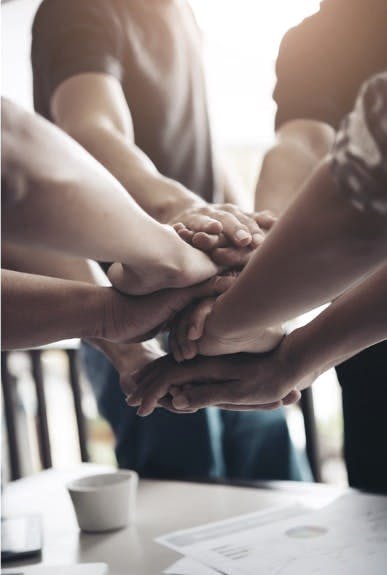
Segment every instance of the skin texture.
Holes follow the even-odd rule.
[[[6,182],[3,198],[3,222],[6,226],[6,239],[23,244],[39,246],[49,246],[53,250],[109,262],[118,262],[110,271],[111,280],[123,291],[129,291],[134,294],[146,293],[167,287],[183,287],[205,280],[216,273],[217,267],[200,251],[193,248],[181,240],[171,227],[160,224],[147,215],[133,200],[113,177],[76,143],[51,124],[38,116],[28,113],[9,101],[2,100],[2,112],[3,116],[2,133],[3,144],[2,151],[3,173]],[[103,234],[95,232],[103,229]]]
[[[276,141],[274,146],[265,154],[256,186],[255,207],[256,211],[269,210],[279,216],[286,210],[297,195],[320,161],[331,151],[335,137],[335,132],[331,126],[319,121],[304,119],[298,119],[287,122],[276,131]]]
[[[161,175],[151,161],[135,144],[132,117],[120,84],[114,77],[99,73],[88,73],[75,76],[64,81],[55,91],[51,100],[51,110],[54,122],[77,140],[115,176],[144,210],[161,223],[179,224],[193,234],[202,233],[201,239],[212,243],[211,255],[217,247],[221,248],[228,247],[228,252],[220,253],[222,266],[233,266],[236,259],[241,260],[240,249],[250,247],[243,255],[243,264],[247,259],[247,254],[262,241],[262,232],[254,214],[247,214],[230,204],[208,204],[179,183]],[[229,176],[225,174],[224,181],[225,196],[233,201],[241,200],[241,194],[236,192]],[[213,253],[215,261],[218,254]]]
[[[231,289],[216,301],[213,311],[207,319],[204,335],[197,343],[199,353],[206,355],[220,355],[228,352],[234,343],[237,351],[249,351],[260,330],[274,326],[329,301],[338,296],[355,283],[364,279],[386,260],[387,232],[384,217],[374,213],[362,212],[355,209],[337,189],[331,177],[329,159],[321,164],[295,201],[276,225],[263,245],[254,255]],[[329,274],[325,269],[329,261]]]
[[[99,266],[93,262],[30,246],[24,246],[3,242],[2,249],[2,262],[4,267],[16,271],[23,271],[27,273],[85,282],[99,286],[108,286],[109,282]],[[140,343],[118,343],[89,337],[85,339],[92,345],[104,353],[112,363],[119,374],[121,387],[125,396],[133,389],[134,383],[131,374],[143,368],[151,362],[166,354],[155,339]]]
[[[230,290],[214,302],[210,312],[207,306],[205,328],[195,329],[195,319],[191,323],[185,319],[187,325],[174,327],[172,348],[178,360],[193,358],[196,354],[209,355],[221,355],[238,352],[264,351],[276,345],[281,337],[281,332],[274,326],[333,299],[355,283],[362,280],[385,261],[387,238],[385,218],[376,214],[357,211],[337,189],[331,177],[329,160],[321,164],[293,204],[276,225],[262,247],[257,251]],[[196,331],[203,334],[201,338],[196,335]],[[325,269],[329,261],[329,274]]]
[[[2,300],[4,304],[3,325],[3,349],[14,349],[46,344],[57,340],[75,337],[105,339],[119,343],[138,342],[149,339],[158,333],[175,314],[197,298],[218,294],[227,289],[232,278],[218,277],[190,288],[165,290],[146,296],[131,297],[122,295],[112,288],[95,286],[85,283],[41,276],[8,270],[2,270]]]
[[[306,326],[295,331],[285,338],[279,347],[271,353],[263,355],[241,354],[217,357],[200,357],[178,365],[171,356],[166,356],[149,365],[136,375],[137,388],[128,401],[130,405],[140,405],[140,415],[149,415],[158,404],[185,412],[213,405],[237,409],[261,409],[275,408],[298,400],[296,392],[310,386],[321,373],[351,357],[367,347],[387,338],[387,266],[383,265],[365,281],[347,292]]]

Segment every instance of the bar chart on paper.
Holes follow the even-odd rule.
[[[324,575],[328,572],[344,575],[384,575],[387,562],[387,497],[355,494],[347,494],[319,511],[309,511],[297,506],[260,512],[167,535],[157,541],[209,567],[227,575],[257,575],[257,568],[266,575],[297,575],[306,572],[310,575]]]

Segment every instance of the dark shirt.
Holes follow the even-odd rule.
[[[343,117],[352,110],[361,86],[369,77],[387,69],[387,0],[324,0],[321,4],[319,12],[305,20],[286,34],[281,44],[277,64],[277,82],[273,96],[277,104],[276,130],[287,121],[304,118],[325,122],[337,129]]]
[[[216,182],[201,53],[201,35],[187,2],[172,0],[43,0],[35,18],[32,34],[32,58],[35,110],[50,120],[50,100],[56,88],[69,77],[84,73],[104,73],[114,76],[120,82],[133,119],[135,143],[153,162],[162,174],[178,181],[207,200],[211,200],[215,192]]]

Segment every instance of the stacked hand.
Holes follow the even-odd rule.
[[[138,413],[143,416],[148,415],[158,406],[177,410],[181,413],[187,413],[212,405],[231,410],[272,409],[293,403],[299,399],[301,390],[311,385],[318,374],[303,371],[293,354],[286,337],[279,347],[272,352],[264,355],[238,354],[220,357],[200,357],[182,364],[176,363],[171,355],[162,357],[147,366],[135,376],[137,388],[127,401],[130,406],[140,406]]]
[[[210,297],[194,303],[178,315],[172,324],[169,338],[170,350],[177,362],[192,359],[197,355],[214,356],[234,354],[239,352],[254,353],[264,353],[272,350],[280,344],[284,334],[281,326],[256,331],[250,336],[235,338],[228,337],[224,334],[219,334],[209,330],[206,326],[206,320],[210,319],[219,298]]]
[[[176,314],[197,299],[218,295],[229,288],[235,278],[224,276],[217,276],[207,281],[188,288],[180,289],[169,289],[145,296],[126,296],[111,288],[105,288],[104,311],[102,321],[98,323],[94,336],[98,339],[104,339],[119,343],[130,343],[144,341],[152,338],[164,328],[174,318]]]
[[[163,290],[150,296],[132,298],[133,304],[129,315],[116,301],[106,313],[106,334],[100,336],[119,341],[141,341],[150,338],[173,319],[170,338],[171,348],[177,360],[189,359],[200,353],[204,355],[223,355],[242,351],[265,352],[274,348],[281,340],[283,335],[281,329],[267,330],[254,336],[254,341],[229,341],[205,330],[206,319],[213,309],[217,297],[229,287],[235,278],[235,274],[215,278],[192,288]],[[253,371],[256,361],[263,362],[263,358],[238,354],[224,358],[201,358],[183,365],[180,370],[170,356],[160,358],[145,366],[138,379],[139,385],[127,401],[131,405],[141,405],[140,414],[149,414],[158,404],[173,411],[191,411],[214,403],[226,409],[271,409],[298,399],[300,393],[291,389],[286,391],[266,382],[261,391],[249,389],[255,380]],[[248,261],[254,249],[262,243],[275,218],[267,213],[247,215],[231,205],[192,208],[182,213],[171,223],[180,237],[193,246],[207,253],[215,264],[224,268],[241,269]],[[120,280],[115,286],[124,291],[129,291],[120,274]],[[127,393],[133,392],[131,372],[125,389]],[[206,380],[206,386],[197,385],[197,377],[200,382]],[[232,389],[237,389],[241,394],[240,403],[236,393]],[[115,275],[111,274],[114,283]],[[231,376],[235,371],[235,379]]]
[[[253,252],[265,240],[265,234],[272,227],[276,220],[274,216],[268,212],[262,212],[254,214],[245,214],[237,207],[231,204],[222,204],[191,209],[177,216],[178,222],[174,226],[179,235],[194,246],[208,253],[214,261],[220,265],[235,269],[239,269],[245,265]],[[191,359],[199,353],[203,355],[220,355],[234,353],[242,351],[251,352],[264,352],[272,349],[279,343],[283,334],[280,328],[269,329],[255,334],[253,340],[230,341],[204,330],[206,317],[211,313],[216,301],[216,298],[206,298],[183,312],[173,325],[170,337],[170,345],[172,353],[177,361]]]
[[[134,266],[116,262],[109,268],[108,275],[113,286],[124,294],[141,295],[172,287],[181,288],[201,282],[217,273],[217,271],[230,268],[241,268],[246,264],[254,250],[263,242],[266,233],[276,220],[269,212],[247,215],[231,204],[224,205],[202,205],[188,208],[170,221],[165,227],[165,235],[166,245],[154,245],[154,260],[147,263],[145,267],[139,264],[137,270]],[[180,247],[176,242],[176,237],[167,239],[170,234],[176,236],[176,232],[182,240]]]
[[[169,222],[175,229],[182,239],[189,243],[194,247],[207,253],[215,264],[224,268],[242,268],[248,261],[255,248],[262,244],[266,234],[276,221],[276,217],[267,211],[249,214],[245,213],[233,204],[213,204],[187,209],[176,216]]]

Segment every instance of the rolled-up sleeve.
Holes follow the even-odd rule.
[[[58,85],[70,77],[87,72],[97,72],[110,74],[121,80],[122,70],[122,32],[120,19],[115,9],[103,0],[44,0],[37,13],[33,24],[31,56],[34,80],[34,92],[36,97],[38,89],[40,98],[47,102]]]
[[[333,152],[332,171],[339,191],[347,196],[354,206],[361,210],[371,210],[380,214],[387,215],[387,72],[374,76],[364,84],[357,99],[353,112],[345,118],[338,132]]]

